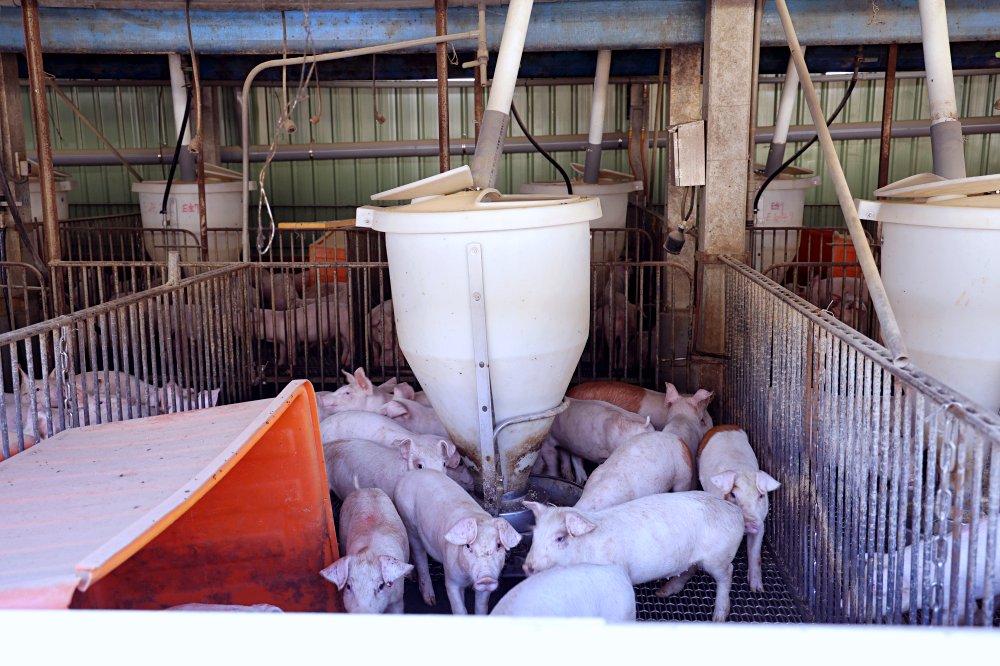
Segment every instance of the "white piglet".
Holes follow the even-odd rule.
[[[392,399],[392,393],[398,383],[393,379],[377,388],[366,375],[364,368],[357,368],[353,374],[345,370],[343,372],[347,379],[348,383],[334,391],[325,391],[315,393],[320,421],[333,414],[346,411],[375,411],[387,402]]]
[[[600,463],[605,461],[615,449],[630,437],[646,432],[654,432],[649,417],[642,417],[605,402],[567,398],[570,407],[555,417],[550,434],[560,447],[573,454],[590,461]]]
[[[529,577],[514,587],[496,604],[490,615],[544,617],[598,617],[610,622],[630,622],[635,620],[636,611],[634,587],[621,566],[580,564],[555,567]]]
[[[430,445],[416,443],[410,438],[403,438],[388,446],[362,439],[335,440],[322,445],[330,488],[339,498],[344,499],[356,488],[379,488],[391,497],[399,480],[407,471],[415,469],[433,469],[444,472],[448,451],[443,442]]]
[[[414,433],[441,435],[448,438],[449,434],[433,408],[402,396],[402,390],[397,387],[391,400],[381,405],[375,412],[390,417]]]
[[[698,465],[700,482],[703,489],[738,506],[743,514],[747,539],[748,563],[748,577],[751,590],[757,592],[763,591],[761,560],[761,551],[765,527],[765,521],[769,508],[768,493],[777,489],[781,483],[759,468],[758,462],[745,432],[737,426],[716,426],[705,435],[698,449]]]
[[[533,502],[523,502],[534,514],[536,524],[523,571],[530,575],[558,566],[577,564],[616,564],[622,566],[633,584],[640,584],[663,578],[677,577],[657,591],[658,596],[667,596],[683,585],[697,566],[711,575],[717,584],[713,621],[726,621],[730,608],[730,591],[733,571],[732,562],[743,536],[743,518],[736,507],[707,493],[693,491],[652,495],[596,512],[548,506]]]
[[[464,490],[445,475],[431,470],[417,470],[405,474],[396,487],[395,502],[408,533],[420,590],[426,604],[434,605],[436,600],[429,573],[427,555],[442,563],[445,574],[445,585],[453,614],[467,614],[464,597],[464,589],[472,585],[475,591],[475,614],[486,615],[490,594],[497,588],[508,551],[520,542],[521,536],[505,519],[492,517]]]
[[[414,568],[409,562],[409,550],[406,530],[389,496],[378,488],[366,488],[353,491],[343,503],[339,519],[343,556],[319,573],[341,591],[344,605],[348,613],[385,613],[402,614],[404,609],[404,577]]]
[[[326,442],[342,439],[365,439],[385,445],[391,445],[397,440],[410,438],[418,445],[432,447],[442,443],[448,449],[448,467],[455,467],[461,462],[455,446],[447,437],[414,433],[392,419],[376,413],[357,411],[348,411],[335,414],[322,420],[320,424],[321,441]]]
[[[669,415],[663,432],[642,433],[632,437],[612,452],[608,459],[593,471],[575,508],[587,510],[599,510],[648,495],[691,490],[694,486],[695,472],[692,450],[712,425],[706,410],[714,394],[702,390],[692,396],[677,396],[669,402]]]

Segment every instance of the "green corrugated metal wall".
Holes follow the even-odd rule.
[[[437,172],[436,156],[272,163],[268,180],[268,193],[279,219],[313,220],[349,216],[354,207],[368,202],[369,195]],[[287,143],[415,140],[436,138],[436,88],[402,85],[398,88],[378,88],[374,94],[385,124],[375,123],[372,88],[314,88],[296,112],[297,129]],[[173,118],[168,87],[65,86],[68,95],[117,147],[160,147],[168,161],[172,148]],[[537,135],[586,134],[590,107],[590,84],[519,87],[514,99],[531,130]],[[105,206],[133,203],[128,174],[119,166],[66,169],[80,184],[70,197],[76,214],[99,212]],[[855,197],[870,197],[875,185],[878,159],[878,140],[839,141],[839,153]],[[797,164],[824,176],[822,184],[809,194],[806,224],[840,224],[835,195],[816,146],[811,147]],[[49,93],[54,149],[101,148],[100,144],[56,95]],[[996,75],[956,78],[961,116],[989,116],[999,93]],[[512,193],[525,181],[558,177],[550,165],[538,154],[505,155],[498,188]],[[929,139],[895,139],[892,146],[891,181],[931,169]],[[883,84],[880,80],[861,80],[838,122],[876,122],[881,116]],[[274,129],[281,88],[261,87],[252,91],[252,142],[266,144]],[[1000,155],[994,135],[975,135],[965,139],[969,175],[1000,172]],[[924,79],[899,79],[894,114],[896,121],[928,117]],[[451,131],[453,139],[467,139],[472,150],[472,88],[450,89]],[[218,112],[223,144],[238,145],[239,132],[233,88],[220,88]],[[613,85],[604,130],[611,132],[627,131],[628,85]],[[758,125],[771,125],[782,85],[764,78],[760,85]],[[828,113],[840,101],[848,82],[823,82],[816,86]],[[605,151],[604,167],[628,172],[626,152]],[[792,124],[809,124],[809,112],[800,99]],[[140,167],[144,177],[164,178],[166,166]],[[582,152],[555,154],[562,165],[583,160]],[[765,160],[767,145],[757,146],[757,160]],[[654,204],[662,201],[662,187],[653,192]],[[650,107],[655,103],[656,87],[651,86]],[[470,158],[453,157],[453,167]],[[512,122],[512,135],[522,134]],[[25,94],[25,118],[30,118]],[[256,177],[259,164],[251,165]],[[297,83],[297,72],[289,78]],[[308,119],[318,115],[315,125]],[[789,153],[798,147],[790,143]]]

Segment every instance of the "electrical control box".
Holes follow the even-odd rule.
[[[704,121],[698,120],[673,126],[669,129],[670,153],[672,159],[671,180],[671,185],[678,187],[705,185],[705,129]]]

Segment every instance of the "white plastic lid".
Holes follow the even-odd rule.
[[[571,181],[574,195],[593,196],[624,194],[644,190],[642,181],[600,178],[598,183],[587,183],[577,180]],[[554,194],[566,192],[566,185],[564,180],[541,181],[522,184],[520,188],[521,193],[540,194]]]
[[[478,191],[463,191],[448,195],[426,197],[406,205],[390,207],[363,206],[357,209],[357,226],[373,228],[378,231],[392,233],[454,233],[488,231],[503,231],[571,224],[599,219],[602,214],[599,198],[571,196],[545,197],[518,195],[501,195],[495,188]]]

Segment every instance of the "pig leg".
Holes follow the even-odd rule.
[[[468,611],[465,605],[464,588],[446,575],[445,586],[451,607],[453,615],[467,615]],[[478,608],[478,591],[477,593],[477,610]]]
[[[763,535],[762,529],[755,534],[747,534],[747,541],[748,565],[748,579],[751,591],[756,592],[763,592],[764,590],[762,579],[761,554]]]
[[[429,573],[428,556],[419,537],[415,538],[411,536],[409,540],[411,546],[412,560],[417,570],[418,576],[418,586],[425,604],[429,606],[436,606],[436,599],[431,579]]]
[[[574,479],[572,454],[559,449],[558,454],[559,463],[558,468],[558,476],[567,480],[571,480]],[[557,475],[554,470],[553,475]]]
[[[720,565],[712,565],[702,562],[702,568],[713,577],[717,585],[714,612],[713,611],[712,622],[722,622],[726,621],[731,607],[730,596],[730,591],[732,580],[733,567],[731,562],[725,562]]]
[[[662,598],[671,596],[682,591],[686,584],[696,571],[695,567],[692,567],[678,575],[673,577],[666,581],[656,593],[656,596]]]
[[[586,483],[588,476],[584,468],[582,457],[570,454],[574,475],[574,479],[577,484],[582,485]]]
[[[488,610],[488,602],[491,595],[491,591],[475,591],[475,615],[486,615]]]

